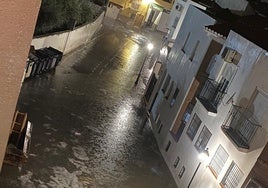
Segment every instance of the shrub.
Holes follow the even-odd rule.
[[[76,27],[77,26],[81,25],[87,22],[92,22],[95,17],[99,16],[102,11],[101,7],[88,0],[43,0],[41,6],[35,30],[35,35],[47,34],[53,32],[68,30],[73,28],[75,23]]]

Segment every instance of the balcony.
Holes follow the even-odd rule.
[[[233,143],[239,148],[237,149],[249,149],[250,143],[258,127],[260,127],[260,126],[255,119],[252,114],[248,110],[238,106],[233,105],[232,109],[230,110],[224,125],[222,125],[222,130],[225,134],[231,141]]]
[[[205,82],[204,86],[201,91],[197,98],[199,100],[209,113],[216,114],[217,114],[217,108],[225,94],[225,91],[227,87],[228,83],[226,82],[218,83],[210,79],[209,79]]]

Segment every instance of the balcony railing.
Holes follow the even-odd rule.
[[[230,110],[226,120],[222,128],[223,131],[230,140],[239,148],[245,149],[249,149],[250,143],[258,127],[260,127],[260,126],[253,116],[253,114],[246,109],[238,106],[233,105],[232,109]]]
[[[207,110],[208,112],[217,113],[217,108],[225,94],[226,89],[228,84],[227,82],[218,83],[212,80],[208,79],[205,83],[198,97],[199,100]]]

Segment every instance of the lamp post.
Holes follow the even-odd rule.
[[[199,162],[195,171],[187,187],[188,188],[190,188],[190,186],[199,168],[202,162],[206,160],[209,156],[208,148],[207,148],[199,154],[198,157],[200,160],[200,162]]]
[[[70,37],[70,33],[74,30],[77,23],[77,21],[75,20],[71,21],[73,22],[70,26],[70,28],[68,32],[68,35],[67,35],[63,50],[63,52],[64,54],[67,46],[67,44],[68,42]]]
[[[147,45],[147,49],[146,54],[144,58],[143,62],[138,75],[135,82],[135,87],[138,83],[139,79],[141,75],[142,70],[145,64],[147,57],[149,53],[154,47],[152,43],[150,43]]]

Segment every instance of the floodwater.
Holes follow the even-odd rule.
[[[61,188],[69,187],[74,188],[79,187],[102,188],[176,188],[175,183],[159,151],[151,130],[148,125],[141,129],[144,116],[144,110],[142,97],[150,71],[150,66],[161,42],[162,33],[152,32],[149,28],[139,32],[126,26],[119,22],[114,24],[107,22],[92,41],[64,57],[61,63],[54,72],[46,74],[24,82],[22,88],[17,107],[22,112],[28,112],[29,119],[33,124],[32,140],[29,159],[26,163],[19,167],[4,165],[0,179],[0,187],[36,187],[40,188],[51,187]],[[137,86],[134,84],[143,61],[146,56],[146,45],[149,41],[154,42],[156,49],[148,55],[143,71]]]

